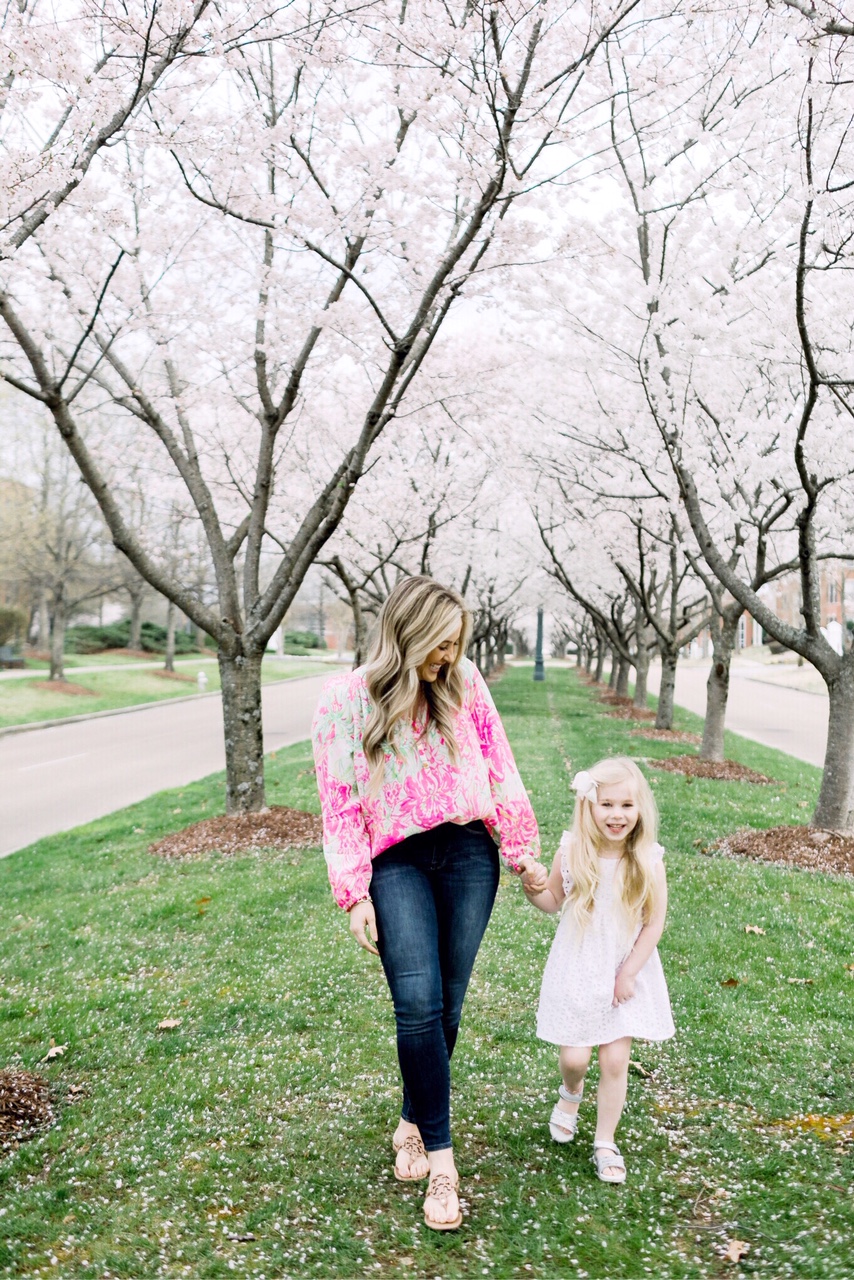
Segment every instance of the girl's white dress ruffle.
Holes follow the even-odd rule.
[[[615,979],[618,969],[630,952],[641,927],[628,925],[615,892],[615,875],[620,860],[599,858],[599,882],[592,918],[582,930],[570,905],[561,915],[543,976],[537,1018],[537,1037],[557,1045],[596,1046],[627,1036],[658,1041],[670,1038],[675,1032],[667,986],[657,948],[637,975],[635,997],[617,1007],[612,1006]],[[566,832],[561,842],[560,849],[565,893],[572,887],[566,862],[570,833]],[[663,848],[655,844],[652,854],[653,862],[663,859]]]

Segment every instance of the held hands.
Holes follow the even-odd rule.
[[[520,872],[523,888],[526,892],[536,895],[544,890],[548,882],[548,871],[542,864],[528,854],[519,859]]]
[[[374,944],[378,937],[375,912],[372,901],[367,900],[354,905],[349,912],[349,926],[351,932],[361,947],[375,955],[380,955]]]
[[[615,981],[614,996],[612,1003],[612,1007],[616,1007],[626,1002],[635,996],[636,979],[634,975],[627,972],[622,968],[618,973]]]

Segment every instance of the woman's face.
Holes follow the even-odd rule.
[[[462,627],[462,620],[460,620],[453,631],[433,649],[428,654],[425,660],[417,669],[418,678],[424,682],[433,683],[437,680],[442,667],[452,663],[456,658]]]

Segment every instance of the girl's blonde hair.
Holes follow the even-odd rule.
[[[601,760],[587,771],[599,787],[629,782],[638,810],[638,821],[626,840],[616,883],[623,908],[631,925],[648,921],[654,909],[655,883],[650,855],[657,839],[658,815],[656,804],[648,782],[634,761],[626,756]],[[573,882],[565,904],[573,910],[580,924],[585,925],[592,915],[595,893],[599,883],[598,856],[605,842],[594,822],[591,801],[579,794],[576,800],[567,865]]]
[[[421,692],[426,700],[428,713],[449,746],[453,760],[459,759],[453,721],[455,713],[463,705],[464,679],[458,663],[465,653],[471,630],[471,616],[461,595],[425,576],[413,576],[398,583],[385,601],[378,618],[378,631],[370,652],[366,668],[367,690],[373,706],[363,734],[363,748],[371,773],[369,792],[374,795],[382,785],[384,766],[384,744],[393,742],[395,727],[400,720],[411,717]],[[432,650],[456,631],[461,626],[457,651],[454,661],[442,667],[435,683],[420,681],[417,671]]]

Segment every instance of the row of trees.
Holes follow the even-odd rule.
[[[216,640],[222,677],[229,811],[264,805],[260,659],[311,567],[319,563],[353,609],[358,644],[396,574],[424,568],[464,589],[477,609],[476,645],[484,667],[496,660],[539,563],[580,610],[583,634],[612,649],[621,686],[634,665],[641,691],[650,651],[663,658],[662,723],[679,649],[705,625],[715,633],[720,726],[733,621],[742,609],[826,672],[835,724],[854,699],[854,659],[829,653],[815,610],[819,558],[845,552],[850,528],[849,447],[839,428],[849,411],[851,315],[840,303],[851,241],[849,131],[842,97],[852,26],[834,7],[641,0],[524,3],[310,4],[136,2],[91,8],[82,1],[60,28],[34,23],[26,5],[3,19],[19,53],[0,100],[4,175],[0,288],[3,377],[50,419],[132,570]],[[854,823],[854,745],[849,734],[834,743],[816,819],[843,828]],[[762,587],[793,567],[803,576],[804,628],[788,628],[769,608]],[[198,535],[199,579],[183,571],[164,532],[166,510]]]
[[[829,742],[815,822],[844,830],[854,827],[854,649],[832,645],[821,628],[820,589],[825,563],[854,559],[854,436],[854,324],[847,281],[852,267],[854,150],[850,121],[850,52],[844,39],[827,45],[808,40],[789,49],[760,18],[721,28],[719,41],[699,37],[687,14],[673,25],[684,75],[664,104],[658,87],[676,47],[642,32],[610,40],[606,58],[612,91],[604,149],[609,155],[607,219],[586,217],[587,254],[568,253],[562,275],[553,264],[539,284],[540,316],[547,313],[558,334],[551,390],[527,402],[543,425],[543,440],[528,454],[532,499],[549,571],[581,611],[579,626],[613,651],[618,689],[635,666],[638,701],[645,699],[645,673],[651,648],[663,662],[658,725],[670,726],[677,653],[706,627],[714,644],[702,754],[721,759],[730,662],[740,618],[748,611],[768,636],[813,663],[826,681],[829,697]],[[793,573],[800,579],[801,623],[794,623],[775,610],[770,584]],[[602,271],[600,258],[621,263],[619,271]]]
[[[154,602],[154,592],[124,556],[116,551],[92,495],[71,458],[48,424],[24,413],[16,420],[13,412],[3,424],[0,440],[7,476],[0,480],[0,580],[8,597],[17,601],[16,637],[27,639],[50,655],[50,679],[63,680],[67,628],[77,618],[97,612],[105,601],[124,603],[130,618],[126,648],[140,650],[144,608]],[[193,571],[194,556],[185,522],[160,513],[165,535],[175,558],[189,577]],[[170,602],[166,610],[166,667],[173,668],[177,614]]]

